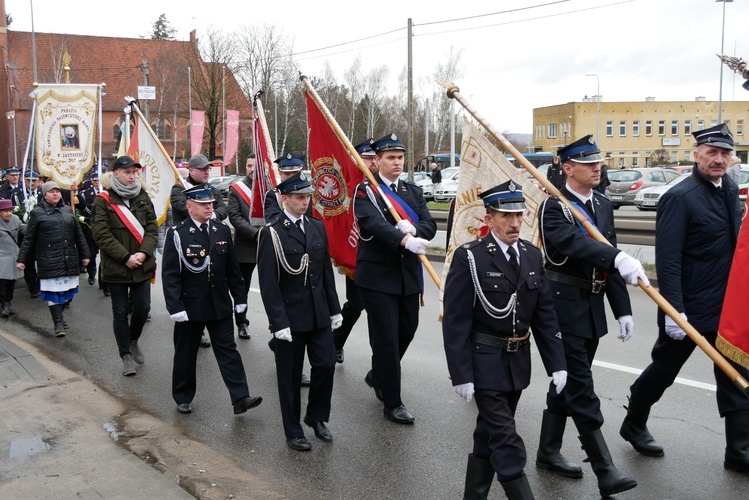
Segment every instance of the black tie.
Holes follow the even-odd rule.
[[[395,193],[397,191],[397,187],[396,183],[391,183],[390,187],[393,192]]]
[[[585,202],[585,206],[592,218],[593,216],[594,218],[594,212],[591,200],[590,199]]]
[[[208,241],[209,241],[208,229],[208,225],[205,223],[203,223],[200,225],[201,231],[207,242]]]
[[[507,252],[509,256],[508,260],[511,267],[514,273],[516,278],[519,276],[519,266],[517,258],[517,254],[513,246],[509,246]]]
[[[302,233],[303,235],[304,233],[304,231],[302,227],[302,220],[300,219],[298,219],[295,224],[297,224],[296,225]]]

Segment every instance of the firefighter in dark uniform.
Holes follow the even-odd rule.
[[[284,432],[289,447],[298,451],[309,451],[311,447],[300,424],[301,410],[300,382],[306,348],[311,366],[311,382],[304,423],[313,429],[316,437],[324,442],[332,442],[333,438],[325,423],[329,421],[335,364],[335,353],[332,338],[332,329],[339,327],[342,321],[325,230],[322,222],[306,215],[313,189],[303,173],[297,173],[279,184],[277,188],[283,199],[285,209],[268,223],[261,232],[258,251],[258,273],[261,295],[268,318],[276,364],[277,379]]]
[[[81,197],[83,198],[85,205],[82,211],[84,217],[83,232],[89,246],[91,256],[89,263],[86,267],[88,275],[88,281],[89,285],[95,284],[97,268],[96,259],[99,249],[94,240],[91,228],[92,220],[93,204],[96,197],[100,193],[99,182],[99,177],[98,173],[94,172],[89,175],[89,187],[81,189]]]
[[[37,204],[41,198],[41,186],[39,182],[40,177],[38,173],[32,170],[27,170],[24,175],[27,192],[24,192],[24,186],[20,185],[11,191],[10,198],[14,206],[14,213],[19,214],[22,210],[23,214],[19,216],[26,222],[30,213]],[[35,263],[35,256],[31,255],[25,263],[24,274],[24,280],[31,297],[34,298],[39,296],[40,292],[40,286]]]
[[[484,238],[463,245],[456,250],[445,282],[444,295],[443,335],[448,368],[455,391],[468,401],[475,397],[478,411],[473,450],[468,459],[464,499],[486,498],[495,473],[509,499],[533,499],[525,472],[526,452],[523,441],[516,432],[514,416],[522,391],[530,384],[531,364],[530,329],[557,394],[561,392],[566,382],[564,350],[549,285],[544,272],[541,251],[529,242],[519,239],[525,207],[521,186],[510,180],[480,194],[487,211],[484,219],[491,232]]]
[[[656,223],[656,265],[661,295],[714,347],[718,337],[718,327],[741,224],[741,210],[738,195],[738,187],[725,173],[734,149],[734,139],[727,125],[720,124],[694,133],[697,147],[694,153],[695,164],[690,177],[663,196],[658,205]],[[665,452],[648,431],[646,424],[650,409],[673,383],[683,365],[697,346],[674,321],[659,309],[657,318],[659,333],[651,354],[652,361],[632,385],[627,415],[619,432],[640,453],[651,456],[662,456]],[[749,399],[718,366],[714,367],[717,404],[720,416],[725,419],[725,440],[724,469],[749,474]],[[731,362],[742,377],[749,378],[749,370]]]
[[[175,349],[172,385],[172,392],[179,413],[192,413],[191,403],[196,391],[196,359],[203,329],[207,327],[223,380],[230,394],[235,414],[243,413],[261,403],[262,397],[250,397],[242,360],[236,348],[233,330],[233,313],[246,311],[246,292],[234,251],[230,229],[220,221],[212,219],[214,198],[211,190],[199,185],[184,191],[189,217],[167,231],[162,264],[162,284],[167,309],[175,323],[173,337]]]
[[[648,281],[640,262],[617,249],[612,205],[608,199],[593,188],[599,184],[602,159],[593,137],[589,135],[562,148],[558,152],[567,180],[561,191],[600,231],[612,245],[591,239],[573,217],[569,209],[556,198],[547,198],[538,211],[543,247],[546,253],[546,269],[563,338],[568,376],[566,390],[559,396],[551,385],[547,397],[547,409],[543,415],[539,448],[537,454],[537,466],[568,477],[582,477],[582,468],[566,461],[560,452],[567,415],[571,415],[580,435],[580,440],[598,479],[599,489],[603,497],[631,489],[637,484],[634,479],[623,474],[614,466],[600,428],[603,424],[600,402],[594,390],[591,368],[600,338],[608,332],[604,302],[605,294],[620,327],[619,339],[626,342],[633,333],[632,311],[625,281],[636,286],[640,277],[649,287]]]
[[[355,216],[361,229],[355,280],[367,311],[370,342],[373,352],[373,366],[364,381],[375,390],[375,394],[384,404],[384,415],[393,422],[400,424],[412,424],[415,420],[403,404],[401,397],[401,375],[400,362],[412,340],[418,326],[419,300],[423,285],[423,271],[417,255],[425,253],[429,241],[436,235],[436,224],[427,207],[421,188],[414,183],[398,180],[403,170],[405,149],[402,141],[393,134],[381,138],[371,145],[377,156],[379,190],[365,181],[358,186],[355,195]],[[396,224],[383,199],[384,194],[406,217]]]

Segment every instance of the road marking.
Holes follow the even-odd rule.
[[[594,360],[592,365],[638,375],[644,371],[642,370],[622,365],[600,361]],[[716,392],[716,384],[709,384],[688,379],[677,377],[675,383]]]

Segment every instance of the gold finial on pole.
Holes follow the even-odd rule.
[[[65,72],[65,83],[68,84],[70,83],[70,77],[69,73],[71,69],[69,65],[72,59],[68,52],[66,50],[62,57],[62,61],[64,65],[63,69]]]

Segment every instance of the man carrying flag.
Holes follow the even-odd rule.
[[[694,153],[695,165],[689,178],[664,194],[658,205],[656,221],[656,266],[661,294],[711,345],[715,346],[724,298],[741,222],[741,215],[737,185],[725,175],[734,147],[734,139],[727,125],[722,124],[693,133],[697,146]],[[684,339],[686,333],[659,309],[658,316],[659,334],[651,354],[652,362],[631,386],[630,404],[620,433],[639,453],[650,456],[663,456],[663,450],[648,431],[646,424],[650,409],[671,385],[696,346],[690,339]],[[717,401],[720,417],[725,418],[726,442],[724,468],[749,474],[749,398],[718,368],[714,367],[717,390]],[[749,371],[734,364],[742,377],[749,378]]]
[[[405,147],[400,139],[391,133],[372,144],[379,172],[375,179],[402,219],[397,225],[387,209],[379,190],[366,181],[357,186],[354,208],[361,232],[356,264],[355,283],[359,288],[368,316],[370,342],[373,352],[373,367],[364,380],[384,402],[384,414],[391,421],[400,424],[411,424],[415,420],[405,407],[401,399],[401,377],[400,362],[413,338],[418,325],[419,299],[423,285],[422,269],[417,254],[425,254],[429,241],[436,235],[436,224],[428,209],[421,189],[414,183],[398,180],[404,165]]]

